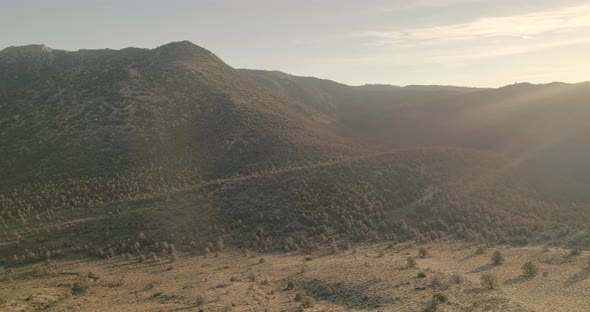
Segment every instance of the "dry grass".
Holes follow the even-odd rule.
[[[329,248],[313,253],[313,261],[305,261],[308,256],[301,251],[288,254],[266,254],[264,264],[259,264],[260,258],[243,257],[242,252],[228,248],[216,258],[181,253],[172,270],[168,270],[168,261],[163,263],[128,261],[119,257],[92,261],[54,261],[53,266],[56,275],[31,276],[31,266],[20,267],[0,272],[0,297],[5,299],[0,305],[0,311],[30,311],[34,310],[57,311],[164,311],[177,310],[232,311],[297,311],[302,308],[311,311],[420,311],[433,306],[439,311],[583,311],[590,305],[590,272],[587,267],[587,257],[571,257],[568,250],[555,248],[547,252],[538,247],[517,248],[498,247],[508,260],[501,266],[491,266],[487,256],[473,256],[473,247],[465,243],[444,242],[428,246],[432,256],[420,260],[420,269],[428,278],[417,278],[417,271],[405,269],[408,256],[417,254],[419,249],[408,244],[395,245],[387,249],[383,257],[374,256],[384,248],[380,245],[359,246],[356,253],[342,251],[333,256]],[[549,275],[530,279],[522,277],[522,263],[533,261],[541,272],[546,271]],[[500,288],[492,291],[481,289],[480,276],[490,274],[496,277]],[[305,271],[300,269],[305,262]]]

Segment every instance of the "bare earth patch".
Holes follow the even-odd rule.
[[[0,311],[301,311],[424,311],[436,294],[447,302],[437,301],[436,311],[586,311],[590,305],[590,272],[587,261],[587,255],[571,256],[567,250],[559,249],[544,250],[540,247],[510,248],[502,246],[486,248],[483,253],[474,245],[456,242],[417,246],[402,244],[391,247],[384,244],[365,245],[353,251],[341,251],[335,255],[326,251],[308,255],[297,252],[288,254],[264,254],[248,257],[237,251],[227,251],[216,257],[205,257],[182,254],[176,263],[116,259],[96,261],[64,261],[54,264],[50,274],[40,273],[38,268],[28,266],[4,270],[0,275]],[[483,273],[495,276],[499,283],[499,289],[487,290],[479,283]],[[522,265],[530,260],[539,268],[539,274],[533,278],[522,277]],[[500,250],[506,260],[501,266],[490,265],[492,252]],[[416,257],[417,267],[408,269],[405,260],[410,256]],[[420,246],[428,249],[428,257],[418,258]]]

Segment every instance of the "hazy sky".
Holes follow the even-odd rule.
[[[189,40],[212,51],[235,68],[274,69],[297,75],[315,76],[355,85],[367,83],[412,84],[445,84],[479,86],[498,86],[522,81],[539,82],[561,81],[572,82],[590,80],[590,1],[560,0],[394,0],[390,1],[344,0],[305,0],[293,1],[271,0],[195,0],[189,1],[115,0],[93,1],[71,0],[0,0],[0,49],[10,46],[40,43],[59,49],[144,47],[153,48],[171,41]]]

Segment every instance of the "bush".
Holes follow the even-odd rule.
[[[478,246],[475,253],[478,255],[484,254],[485,252],[485,247],[483,246]]]
[[[179,258],[177,253],[175,252],[174,252],[170,254],[170,262],[173,263],[179,260],[177,259]]]
[[[433,276],[431,283],[432,286],[441,289],[446,289],[449,287],[449,283],[442,278],[438,275],[434,275],[436,276]]]
[[[426,277],[426,273],[422,272],[419,272],[417,275],[418,278],[424,278]]]
[[[530,278],[534,277],[538,274],[538,270],[537,266],[533,263],[529,261],[530,262],[526,262],[522,267],[523,275]]]
[[[581,250],[580,248],[575,248],[571,250],[570,253],[571,256],[576,256],[580,255],[582,251]]]
[[[497,266],[500,265],[504,263],[504,257],[500,251],[495,251],[492,256],[491,261],[492,259],[492,264]]]
[[[438,294],[434,294],[433,299],[434,299],[442,303],[446,303],[448,301],[448,297],[447,296],[443,294],[437,293]]]
[[[196,298],[196,302],[195,302],[197,306],[202,306],[204,303],[205,305],[206,299],[203,295],[200,295]]]
[[[461,274],[457,273],[454,273],[451,277],[451,282],[455,284],[462,284],[464,282],[464,278]]]
[[[81,275],[78,279],[73,285],[72,287],[72,291],[76,294],[80,294],[84,293],[89,290],[90,286],[90,279],[86,276]]]
[[[427,303],[424,309],[425,312],[432,312],[437,311],[437,306],[442,303],[446,303],[448,300],[447,296],[446,296],[442,294],[434,294],[432,300],[428,302]]]
[[[481,282],[483,287],[491,290],[500,288],[499,287],[499,283],[496,277],[488,273],[481,275]]]
[[[303,300],[302,301],[302,307],[305,308],[311,308],[313,307],[315,303],[313,299],[309,296],[304,296]]]
[[[424,257],[428,256],[428,250],[426,248],[422,247],[419,249],[418,256],[421,258],[426,258]]]
[[[407,267],[410,268],[415,268],[417,265],[416,260],[412,257],[408,257],[407,260]]]
[[[301,302],[303,300],[304,296],[302,293],[297,293],[295,296],[294,300],[297,302]]]
[[[339,249],[335,242],[332,242],[330,245],[330,249],[332,254],[337,254],[339,251]]]

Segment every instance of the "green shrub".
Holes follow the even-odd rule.
[[[536,276],[538,273],[538,269],[536,265],[532,262],[528,261],[530,262],[526,262],[522,267],[523,276],[531,278]]]
[[[442,303],[446,303],[448,301],[448,297],[447,296],[443,294],[437,293],[438,294],[434,294],[433,299],[438,301]]]
[[[417,275],[418,278],[424,278],[426,277],[426,273],[422,272],[419,272]]]

